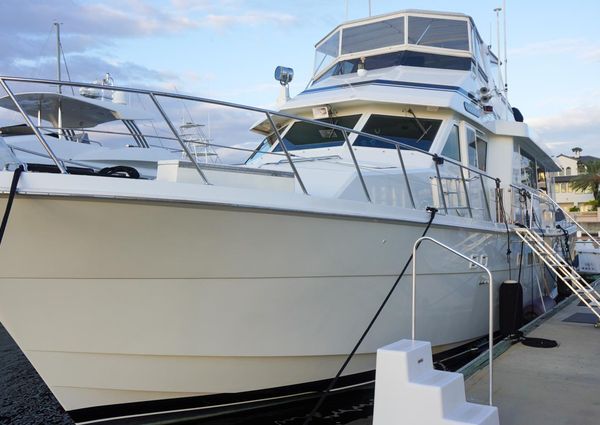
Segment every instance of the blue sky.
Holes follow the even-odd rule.
[[[55,0],[48,2],[29,0],[0,0],[0,74],[54,78],[55,72],[52,21],[62,21],[63,45],[73,80],[93,81],[109,70],[118,84],[169,89],[176,87],[180,92],[273,108],[279,87],[272,75],[276,65],[285,65],[294,68],[296,75],[291,87],[292,95],[302,90],[310,78],[315,43],[346,18],[346,0],[297,0],[293,1],[253,0],[108,0],[101,2],[81,0]],[[583,146],[585,154],[600,155],[600,24],[600,0],[576,0],[566,7],[564,2],[548,0],[507,0],[509,66],[508,70],[509,98],[555,153],[569,153],[572,146]],[[502,0],[428,0],[410,1],[372,0],[372,13],[379,14],[409,8],[454,11],[471,15],[485,40],[496,46],[494,7],[501,6]],[[368,0],[348,0],[348,19],[368,16]]]

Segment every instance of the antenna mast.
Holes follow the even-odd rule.
[[[496,14],[497,26],[497,45],[498,59],[500,63],[498,65],[498,85],[502,80],[502,64],[501,53],[500,32],[500,13],[502,10],[502,8],[498,7],[493,10]]]
[[[61,82],[61,50],[60,31],[60,27],[61,23],[57,22],[53,22],[56,28],[56,33],[57,41],[56,39],[57,53],[57,80]],[[58,93],[61,93],[61,88],[59,84],[58,89]]]
[[[368,0],[369,18],[370,17],[372,16],[371,10],[372,12],[371,5],[371,0]]]
[[[504,33],[504,79],[505,87],[504,86],[505,95],[508,91],[508,85],[507,62],[507,37],[506,14],[506,0],[503,0],[503,13],[504,23],[503,21],[504,27],[503,29]]]

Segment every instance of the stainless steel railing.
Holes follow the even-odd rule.
[[[298,121],[317,126],[340,131],[344,138],[344,144],[348,147],[350,160],[357,173],[361,188],[368,202],[373,202],[373,197],[369,192],[368,185],[363,173],[366,169],[359,164],[349,139],[349,135],[361,136],[388,144],[396,149],[399,161],[399,166],[410,202],[411,208],[417,208],[416,195],[403,155],[403,151],[412,151],[429,156],[432,160],[435,174],[429,178],[435,180],[438,193],[437,198],[438,206],[447,214],[466,210],[471,217],[493,222],[497,221],[492,212],[489,193],[497,180],[481,170],[461,163],[394,140],[337,125],[276,111],[205,98],[159,91],[115,86],[111,86],[110,91],[136,94],[148,97],[174,137],[168,139],[175,140],[196,169],[203,183],[210,184],[209,180],[186,144],[182,139],[160,100],[169,99],[197,102],[263,114],[277,140],[300,188],[304,194],[311,195],[295,163],[298,158],[290,153],[273,118],[277,117],[286,120],[285,125]],[[94,84],[27,78],[0,76],[0,83],[24,119],[61,173],[68,173],[63,161],[56,156],[40,131],[40,127],[35,125],[21,106],[8,83],[25,83],[43,85],[93,88],[103,90],[106,86]],[[462,186],[453,203],[450,188],[452,179],[458,179]],[[446,175],[451,167],[456,169],[455,175]],[[480,198],[480,207],[473,201]],[[476,216],[479,210],[484,211],[482,216]],[[475,183],[476,178],[480,183]]]
[[[550,203],[555,207],[555,211],[557,209],[561,210],[564,215],[581,231],[587,235],[589,239],[593,242],[596,247],[600,247],[600,242],[589,233],[581,224],[564,209],[553,199],[549,195],[542,191],[538,190],[540,197],[546,200]]]
[[[428,236],[423,236],[416,240],[413,246],[412,255],[412,291],[411,324],[411,337],[414,341],[416,337],[416,283],[417,251],[422,242],[427,241],[431,242],[484,270],[488,276],[488,299],[489,303],[488,312],[488,360],[489,364],[488,368],[489,372],[489,405],[492,405],[493,399],[493,348],[494,344],[493,335],[494,330],[493,327],[494,322],[493,307],[494,309],[493,296],[493,279],[490,270],[482,264],[468,257],[456,250]]]

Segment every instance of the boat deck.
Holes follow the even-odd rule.
[[[561,310],[543,322],[526,336],[556,340],[560,346],[553,348],[532,348],[519,343],[512,346],[495,360],[493,365],[494,379],[493,402],[499,408],[500,424],[505,425],[521,424],[534,425],[561,424],[595,425],[599,423],[600,411],[600,329],[593,327],[595,316],[584,307],[579,305],[579,300],[572,297]],[[488,399],[488,371],[487,366],[469,377],[465,382],[467,397],[470,401],[486,404]]]

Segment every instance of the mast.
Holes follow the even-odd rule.
[[[503,30],[504,32],[504,81],[505,85],[504,89],[505,93],[506,94],[508,90],[508,86],[507,63],[507,38],[506,15],[506,0],[503,0],[503,10],[504,26]]]
[[[57,54],[57,80],[61,82],[61,52],[60,29],[60,22],[53,22],[56,27],[56,34],[57,40],[56,38]],[[58,105],[58,109],[57,113],[58,119],[58,130],[57,132],[59,141],[62,137],[62,116],[61,103],[59,98]],[[61,94],[61,87],[59,83],[58,88],[58,93]]]
[[[61,51],[60,30],[60,25],[62,25],[58,22],[54,22],[54,24],[56,28],[56,36],[57,58],[57,80],[61,82]],[[59,84],[58,89],[58,93],[61,93],[61,88]]]
[[[498,65],[498,84],[503,80],[502,75],[502,65],[503,65],[501,57],[501,53],[500,32],[500,11],[502,11],[502,8],[498,7],[493,10],[496,14],[497,22],[496,21],[497,27],[497,43],[498,61],[500,62]],[[502,88],[498,87],[499,91]]]

